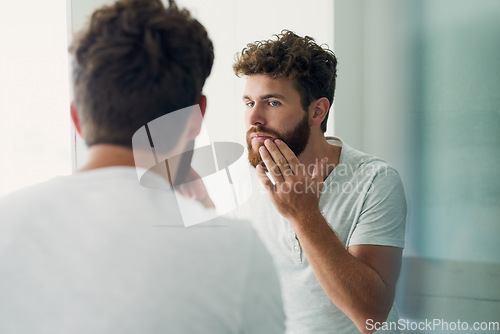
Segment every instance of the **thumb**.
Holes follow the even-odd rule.
[[[328,157],[325,157],[315,163],[313,171],[311,176],[312,180],[313,180],[319,183],[322,183],[324,179],[324,175],[325,175],[327,170],[327,166],[326,165],[328,161]]]

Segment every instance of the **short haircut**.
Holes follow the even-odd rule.
[[[104,143],[132,147],[132,136],[140,128],[147,123],[170,112],[196,104],[201,95],[204,84],[211,71],[214,58],[213,45],[204,27],[185,10],[179,9],[172,0],[166,9],[160,0],[121,0],[110,6],[105,6],[94,12],[87,27],[75,39],[69,50],[73,57],[73,80],[75,103],[79,116],[85,141],[88,146]]]
[[[276,36],[277,40],[266,40],[248,44],[237,58],[233,68],[236,75],[265,74],[275,79],[282,78],[287,78],[292,80],[301,97],[302,108],[307,111],[310,104],[318,98],[326,97],[332,106],[333,102],[336,80],[336,72],[337,60],[335,54],[327,48],[319,45],[309,36],[301,37],[290,31],[284,30]],[[322,132],[326,131],[328,113],[321,125]]]

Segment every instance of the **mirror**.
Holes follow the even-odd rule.
[[[241,99],[246,79],[236,77],[232,70],[235,54],[241,51],[247,43],[270,38],[284,29],[289,29],[301,35],[308,35],[314,37],[318,43],[333,46],[333,1],[327,0],[315,0],[313,5],[296,0],[282,1],[272,1],[260,0],[249,2],[225,0],[208,1],[198,0],[178,0],[177,5],[188,9],[206,28],[214,44],[215,54],[215,60],[211,75],[205,84],[204,91],[208,98],[207,114],[205,120],[209,137],[212,142],[233,142],[245,144],[245,132],[243,118],[244,107]],[[68,0],[68,27],[70,32],[76,32],[81,29],[93,11],[100,6],[114,2],[109,0]],[[78,137],[74,136],[76,150],[74,167],[77,168],[83,164],[86,158],[86,151],[85,146]],[[328,127],[333,130],[333,125]],[[333,116],[329,121],[333,122]]]

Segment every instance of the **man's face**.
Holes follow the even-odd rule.
[[[243,99],[246,105],[245,122],[247,130],[248,160],[252,166],[256,167],[262,160],[258,151],[259,147],[263,145],[266,139],[280,139],[286,143],[297,157],[303,152],[307,144],[310,134],[309,115],[302,107],[299,93],[294,87],[290,79],[274,79],[262,74],[249,75],[247,82]]]

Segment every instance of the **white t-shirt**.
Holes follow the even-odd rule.
[[[356,150],[338,140],[330,140],[330,144],[342,146],[339,163],[325,181],[319,205],[321,212],[340,240],[347,247],[362,244],[384,245],[404,248],[406,202],[402,183],[397,172],[380,159]],[[314,273],[289,222],[279,214],[273,206],[265,189],[255,177],[254,182],[254,192],[250,201],[239,210],[240,216],[252,219],[258,232],[274,259],[281,279],[283,299],[285,309],[287,333],[292,334],[313,333],[317,334],[322,333],[351,334],[359,332],[353,322],[339,309],[335,306],[323,290]],[[387,321],[398,322],[398,315],[394,304]],[[400,333],[396,331],[384,333]]]
[[[174,193],[169,190],[151,190],[140,186],[134,167],[111,167],[53,179],[49,181],[0,198],[0,334],[85,333],[187,333],[284,333],[284,321],[278,276],[268,253],[252,228],[245,222],[220,219],[187,228],[183,226]],[[204,208],[192,201],[192,209],[203,213]],[[166,182],[159,177],[157,182]]]

